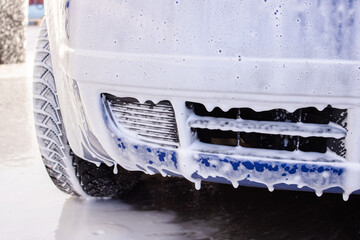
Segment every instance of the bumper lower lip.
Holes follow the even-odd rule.
[[[359,185],[350,187],[347,180],[352,176],[360,175],[360,168],[357,164],[344,162],[338,163],[304,162],[289,160],[258,160],[234,155],[230,156],[221,154],[203,153],[189,149],[183,149],[171,150],[138,143],[137,141],[130,138],[122,137],[115,137],[114,142],[118,147],[118,154],[136,166],[138,170],[146,172],[150,174],[160,173],[164,176],[168,175],[173,176],[182,176],[195,183],[202,181],[208,181],[232,184],[235,188],[239,185],[258,187],[267,187],[271,192],[274,188],[283,189],[305,191],[315,191],[319,196],[323,192],[333,192],[349,194],[358,189]]]

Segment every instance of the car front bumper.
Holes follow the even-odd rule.
[[[61,108],[69,141],[74,152],[81,157],[97,163],[103,162],[109,165],[117,163],[127,169],[167,175],[182,176],[198,184],[204,179],[231,183],[235,186],[249,183],[265,185],[270,189],[279,184],[286,184],[291,188],[312,188],[319,194],[326,189],[338,187],[344,190],[345,196],[360,188],[360,133],[358,126],[360,99],[360,90],[358,86],[360,59],[357,44],[348,44],[351,39],[357,39],[358,32],[350,30],[357,26],[349,26],[340,40],[336,36],[338,26],[327,20],[331,15],[317,15],[319,8],[326,12],[331,10],[327,4],[294,8],[289,1],[282,1],[282,8],[288,11],[281,20],[273,10],[281,2],[255,4],[251,1],[229,1],[230,5],[216,2],[156,2],[144,4],[140,0],[130,3],[109,1],[87,2],[62,0],[54,3],[47,2],[47,13],[52,55]],[[195,141],[188,123],[189,112],[185,105],[187,101],[203,103],[209,110],[218,107],[225,109],[245,107],[260,111],[281,108],[293,113],[298,108],[311,107],[322,109],[329,105],[347,110],[346,160],[339,162],[309,160],[299,153],[297,157],[266,157],[262,155],[248,156],[239,153],[237,148],[231,149],[225,148],[214,151]],[[125,134],[110,121],[111,113],[107,112],[102,97],[103,92],[116,96],[136,98],[140,102],[151,101],[155,103],[165,100],[170,101],[174,109],[179,137],[179,148],[171,149],[147,144]],[[317,22],[316,17],[323,18],[328,30],[326,34],[310,24]],[[346,6],[345,10],[360,11],[353,6]],[[303,23],[298,25],[287,25],[292,21]],[[298,12],[315,17],[307,19]],[[252,27],[255,20],[262,24]]]

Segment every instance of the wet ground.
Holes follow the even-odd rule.
[[[139,239],[217,239],[221,240],[232,239],[360,239],[360,196],[350,196],[349,201],[344,202],[341,195],[325,194],[319,198],[313,193],[277,191],[271,193],[267,190],[240,187],[236,189],[229,185],[203,183],[200,191],[195,190],[193,185],[185,180],[174,178],[144,177],[137,188],[120,200],[84,200],[68,196],[57,190],[48,177],[42,163],[36,144],[31,106],[31,64],[0,66],[0,231],[0,239],[35,239],[56,240],[79,239]],[[33,50],[37,27],[31,27],[28,31],[29,40],[28,47]],[[33,51],[29,50],[28,55],[29,61],[33,56]]]

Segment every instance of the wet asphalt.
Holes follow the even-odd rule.
[[[344,202],[339,194],[324,194],[321,198],[310,192],[275,191],[271,193],[266,189],[240,187],[236,190],[230,185],[203,183],[201,190],[197,191],[192,183],[180,178],[164,178],[157,176],[143,176],[138,186],[120,200],[83,200],[63,194],[53,186],[45,171],[37,148],[33,124],[31,92],[31,58],[33,54],[30,49],[28,56],[29,64],[0,66],[0,187],[1,191],[0,208],[0,239],[211,239],[360,239],[360,196],[352,195],[348,201]],[[33,39],[38,29],[33,27],[28,30],[29,39]],[[34,46],[33,42],[28,43],[29,48]]]

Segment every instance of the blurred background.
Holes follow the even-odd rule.
[[[25,62],[26,54],[25,44],[26,40],[25,33],[27,25],[39,25],[41,19],[44,15],[44,9],[43,0],[0,0],[0,64],[5,64],[20,63]]]

